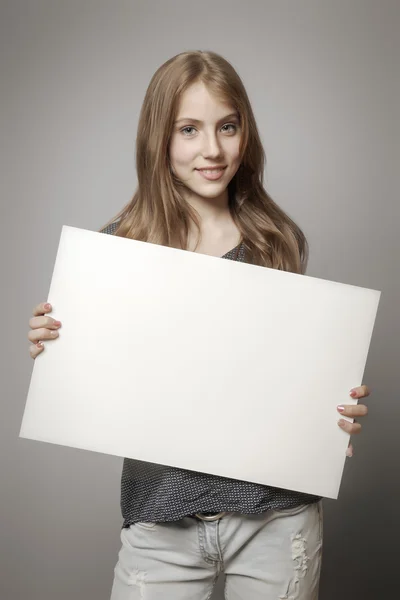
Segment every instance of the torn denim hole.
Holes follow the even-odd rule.
[[[295,569],[297,572],[296,584],[299,580],[299,578],[304,578],[307,572],[308,568],[309,557],[307,555],[307,540],[299,534],[296,534],[292,539],[292,556],[293,560],[297,563]]]
[[[141,600],[144,596],[145,579],[146,573],[142,571],[138,570],[136,570],[133,574],[131,578],[130,584],[139,588],[140,596]]]
[[[295,575],[289,583],[288,588],[285,595],[279,596],[279,600],[295,600],[298,590],[299,581],[307,575],[309,558],[307,554],[307,541],[301,534],[297,534],[292,537],[292,558],[295,564],[294,571],[295,569]]]

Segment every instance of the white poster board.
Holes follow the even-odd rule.
[[[46,344],[45,351],[35,362],[20,433],[21,437],[204,472],[333,498],[337,498],[349,436],[338,427],[337,405],[357,403],[348,396],[351,388],[361,384],[380,296],[378,291],[295,274],[65,226],[62,231],[48,299],[53,306],[51,316],[62,321],[59,338]]]

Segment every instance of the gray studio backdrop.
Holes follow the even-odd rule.
[[[46,300],[62,224],[96,230],[129,200],[135,187],[134,142],[139,111],[150,77],[165,60],[186,49],[213,49],[231,61],[243,79],[251,100],[267,154],[266,184],[271,194],[303,228],[312,247],[308,275],[383,290],[365,376],[373,391],[362,435],[354,440],[355,456],[347,461],[339,500],[325,502],[325,543],[321,600],[371,600],[395,596],[398,589],[397,563],[400,441],[396,434],[400,415],[397,386],[399,355],[399,203],[397,183],[399,168],[399,45],[400,5],[399,1],[206,1],[2,0],[0,17],[1,105],[1,385],[1,521],[0,600],[108,600],[120,541],[119,487],[122,459],[18,438],[33,364],[28,353],[28,321],[34,304]],[[112,330],[104,330],[104,344],[112,343],[114,328],[125,326],[116,309]],[[222,598],[220,582],[215,598]],[[349,335],[349,346],[358,342]]]

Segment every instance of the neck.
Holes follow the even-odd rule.
[[[228,218],[230,218],[228,189],[226,189],[221,195],[215,198],[211,198],[209,199],[195,195],[191,195],[185,199],[191,207],[195,210],[199,217],[201,225],[212,224],[216,224],[220,221],[224,221]]]
[[[234,221],[229,208],[229,195],[227,189],[224,193],[217,197],[208,199],[194,194],[185,198],[188,203],[195,211],[199,219],[199,229],[192,223],[189,224],[189,229],[186,249],[216,256],[221,256],[238,244],[240,240],[240,233],[237,226]]]

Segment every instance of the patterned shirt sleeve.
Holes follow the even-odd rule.
[[[103,228],[100,232],[101,233],[109,234],[113,235],[115,232],[118,226],[118,221],[116,221],[112,223]]]

